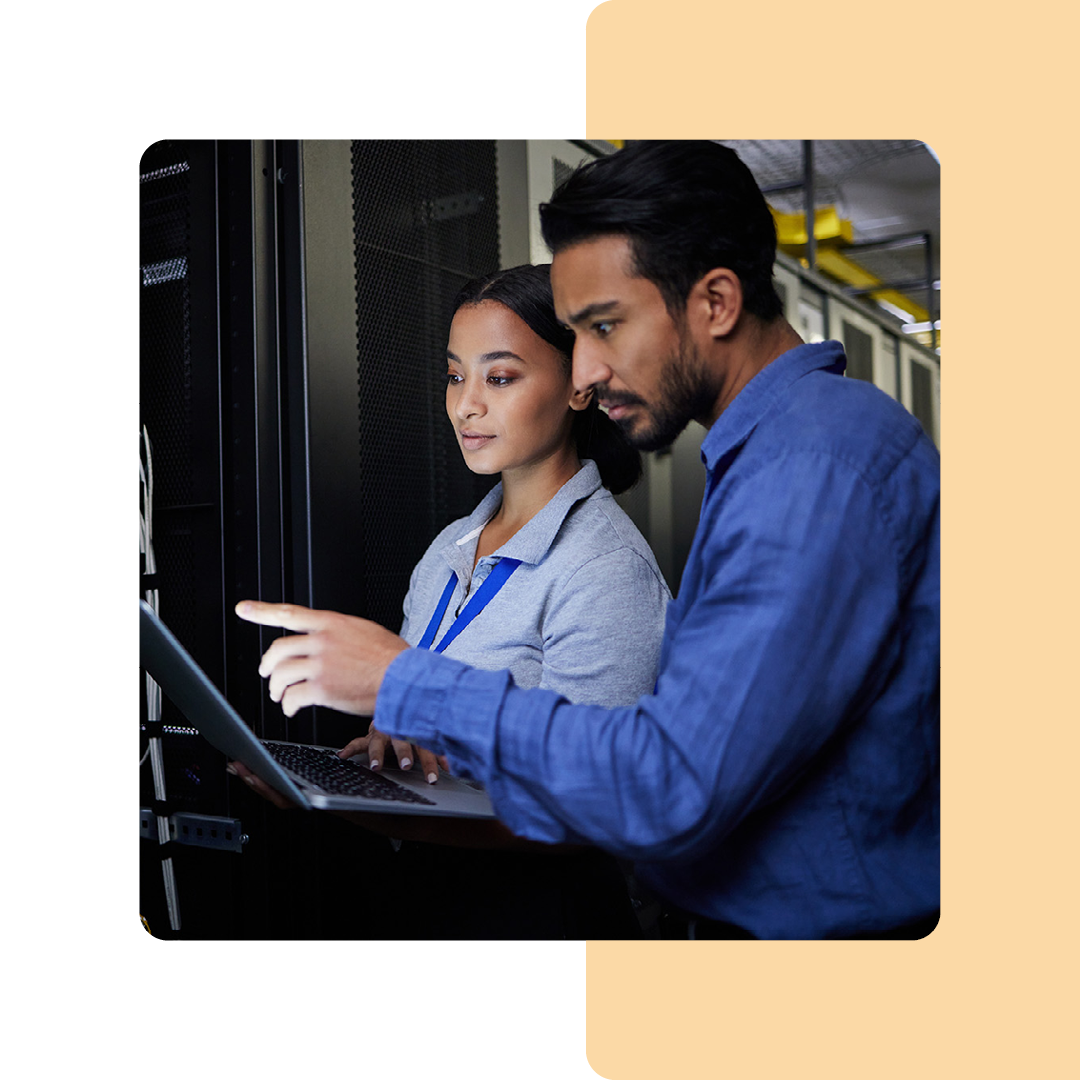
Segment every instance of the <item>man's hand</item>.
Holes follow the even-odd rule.
[[[275,639],[261,659],[259,674],[269,679],[270,699],[280,703],[286,716],[292,716],[305,706],[319,705],[350,713],[371,716],[374,711],[377,694],[387,667],[398,653],[409,647],[404,640],[374,622],[330,611],[309,609],[298,605],[242,601],[235,608],[238,616],[250,622],[283,628],[296,633]]]

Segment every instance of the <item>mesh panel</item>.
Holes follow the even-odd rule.
[[[837,202],[842,196],[842,186],[847,179],[870,166],[924,152],[924,144],[916,140],[814,140],[813,149],[816,203],[820,205]],[[717,140],[735,151],[751,171],[760,187],[772,187],[803,180],[803,140]],[[801,213],[804,208],[802,190],[770,193],[768,200],[774,207],[785,212]]]
[[[154,502],[153,540],[162,596],[163,614],[180,639],[190,641],[194,612],[194,570],[189,512],[178,508],[192,504],[191,313],[187,267],[190,250],[190,205],[187,149],[184,143],[164,142],[153,145],[144,155],[140,177],[140,281],[141,414],[150,436],[153,460]]]
[[[364,575],[365,616],[397,630],[410,571],[435,535],[448,522],[471,511],[496,478],[475,476],[465,468],[445,412],[445,349],[453,298],[468,279],[497,269],[499,257],[495,146],[493,141],[357,141],[352,148],[357,296],[358,427],[361,477],[359,494],[366,525],[356,568]]]

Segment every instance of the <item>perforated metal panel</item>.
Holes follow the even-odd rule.
[[[153,455],[154,503],[154,546],[160,580],[167,583],[162,593],[170,623],[181,638],[190,642],[194,604],[194,574],[189,511],[182,508],[192,505],[192,394],[191,299],[188,276],[190,252],[190,208],[188,147],[182,142],[160,142],[149,149],[143,159],[140,175],[140,260],[141,418],[150,436]]]
[[[357,318],[357,406],[360,476],[358,493],[366,523],[355,567],[365,578],[365,616],[396,630],[410,572],[436,533],[450,521],[469,512],[497,478],[475,476],[465,468],[445,411],[445,350],[453,299],[466,280],[498,268],[499,252],[495,145],[493,141],[356,141],[352,148]]]

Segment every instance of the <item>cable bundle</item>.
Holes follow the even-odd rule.
[[[156,562],[153,550],[152,536],[153,482],[152,456],[149,435],[144,424],[142,431],[140,462],[140,552],[144,557],[144,575],[148,577],[156,574]],[[147,675],[147,694],[148,720],[152,722],[161,721],[161,688]],[[156,587],[144,589],[144,598],[155,613],[159,613],[159,591]]]
[[[141,435],[140,460],[140,551],[144,559],[144,580],[143,597],[155,613],[159,613],[159,591],[155,584],[156,566],[152,543],[153,475],[151,447],[148,432],[144,424]],[[156,800],[163,807],[166,800],[166,790],[161,735],[161,689],[147,672],[146,682],[148,731],[149,737],[147,750],[140,761],[141,766],[150,755]],[[156,816],[159,845],[163,848],[162,868],[170,925],[175,932],[180,930],[179,902],[173,861],[166,846],[170,841],[169,817],[159,811]]]

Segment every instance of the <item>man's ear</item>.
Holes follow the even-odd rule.
[[[575,389],[573,392],[569,402],[569,406],[572,411],[582,411],[588,407],[593,396],[593,388],[591,387],[583,391]]]
[[[688,316],[696,327],[713,338],[727,337],[735,327],[743,308],[743,297],[740,279],[732,270],[719,266],[707,272],[691,289],[687,303]]]

